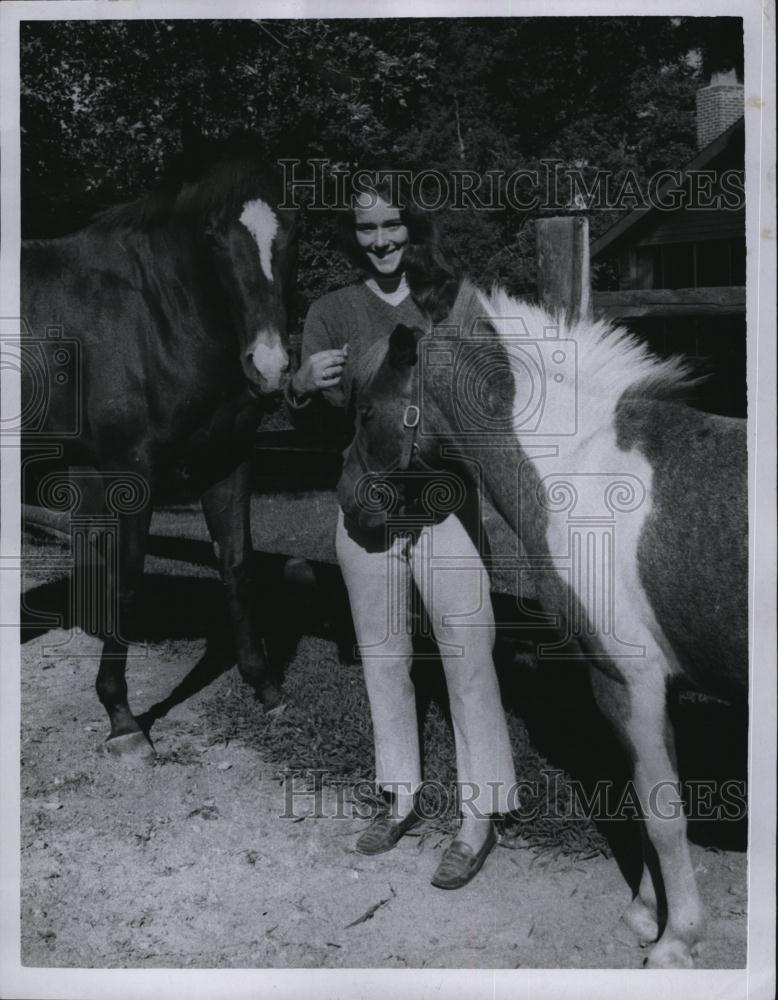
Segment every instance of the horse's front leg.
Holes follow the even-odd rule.
[[[152,509],[148,501],[139,510],[120,514],[115,524],[115,533],[109,529],[106,533],[102,556],[105,568],[105,592],[94,595],[97,600],[103,600],[100,628],[103,647],[96,683],[97,694],[109,717],[111,729],[106,745],[110,752],[145,759],[153,756],[153,747],[129,708],[126,678],[126,667],[128,651],[128,637],[132,614],[142,579],[147,539]]]
[[[654,937],[653,919],[657,919],[661,935],[651,950],[647,962],[649,968],[691,968],[704,932],[705,914],[697,887],[689,850],[686,819],[682,804],[672,734],[666,708],[666,672],[660,652],[649,650],[648,659],[635,662],[625,669],[625,684],[615,682],[594,671],[593,686],[598,703],[620,734],[633,761],[635,789],[644,815],[645,846],[643,876],[638,894],[625,915],[626,920],[644,940]],[[657,913],[657,898],[666,904],[666,920],[662,929]],[[652,874],[657,883],[652,886]]]
[[[250,508],[252,473],[252,463],[248,461],[238,466],[228,477],[211,487],[202,497],[202,505],[209,531],[215,547],[221,576],[227,592],[228,609],[234,637],[239,671],[244,680],[250,684],[267,709],[277,707],[281,701],[281,694],[272,676],[264,649],[264,644],[256,626],[259,603],[253,580],[253,554],[250,525]]]

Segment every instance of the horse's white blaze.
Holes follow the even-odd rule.
[[[272,247],[278,228],[278,220],[276,215],[266,202],[261,199],[255,199],[245,204],[239,220],[250,232],[257,246],[262,270],[268,281],[272,283],[273,279],[272,268]]]
[[[252,362],[257,372],[265,378],[271,388],[277,387],[281,381],[281,377],[288,369],[289,359],[286,351],[277,332],[261,331],[254,339],[247,352],[251,356]]]

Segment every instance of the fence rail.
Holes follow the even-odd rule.
[[[540,303],[553,312],[564,312],[569,319],[592,312],[613,319],[657,318],[744,315],[746,299],[745,286],[725,286],[670,289],[633,289],[613,291],[590,291],[589,220],[582,216],[540,218],[536,223],[536,237],[538,268],[538,296]]]
[[[745,309],[746,291],[745,286],[723,286],[719,287],[668,289],[645,289],[592,292],[592,309],[598,314],[609,318],[630,319],[649,317],[717,316],[728,315],[742,315]]]

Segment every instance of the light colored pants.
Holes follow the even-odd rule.
[[[413,579],[424,604],[443,662],[453,725],[461,812],[479,815],[506,812],[511,806],[510,792],[515,783],[512,753],[492,655],[495,631],[488,576],[478,551],[458,518],[451,514],[439,524],[423,528],[413,542],[406,536],[395,537],[388,548],[372,552],[344,527],[343,512],[339,512],[336,534],[337,555],[347,588],[362,661],[374,732],[377,785],[388,790],[414,791],[422,782],[415,691],[411,677],[413,619],[411,601]]]

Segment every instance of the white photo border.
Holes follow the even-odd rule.
[[[19,316],[20,163],[19,102],[19,23],[28,20],[195,18],[214,19],[264,18],[586,16],[736,16],[745,19],[745,66],[748,392],[751,573],[749,583],[751,640],[751,681],[749,752],[749,892],[747,968],[740,970],[645,971],[617,970],[315,970],[204,970],[151,970],[35,969],[20,966],[19,781],[19,632],[0,627],[0,721],[2,800],[0,875],[0,995],[10,998],[133,998],[241,998],[267,994],[279,997],[394,997],[399,991],[413,997],[481,998],[605,998],[676,996],[708,998],[769,1000],[775,989],[776,644],[776,451],[775,6],[773,0],[681,0],[676,2],[601,0],[391,0],[225,0],[218,8],[203,0],[6,0],[0,9],[0,111],[2,223],[2,258],[0,262],[0,324]],[[18,449],[2,448],[2,620],[13,620],[18,602],[20,542]],[[20,412],[18,376],[2,366],[2,416]]]

